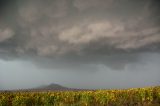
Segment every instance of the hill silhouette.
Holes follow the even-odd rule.
[[[42,86],[37,88],[33,88],[36,90],[69,90],[70,88],[65,87],[58,84],[56,84],[52,83],[52,84],[46,86]]]

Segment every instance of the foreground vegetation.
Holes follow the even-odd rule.
[[[24,91],[16,92],[0,92],[0,106],[160,106],[160,87],[152,87],[148,88],[138,88],[122,90],[103,90],[83,91],[58,91],[50,92],[52,91],[42,92],[33,92],[29,91],[25,92]]]

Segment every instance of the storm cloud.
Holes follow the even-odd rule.
[[[6,61],[13,61],[17,60],[24,61],[29,61],[38,67],[51,70],[53,69],[80,72],[95,72],[100,70],[99,66],[104,66],[113,70],[126,70],[126,67],[142,65],[143,66],[148,59],[148,56],[155,56],[159,57],[160,49],[160,20],[159,7],[160,3],[159,0],[13,0],[1,0],[0,3],[0,58]]]
[[[0,0],[0,89],[12,89],[31,88],[52,83],[56,83],[61,84],[67,87],[92,89],[99,88],[99,89],[106,88],[119,88],[138,87],[156,85],[160,84],[160,73],[159,69],[160,57],[160,0]]]

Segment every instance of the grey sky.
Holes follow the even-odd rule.
[[[1,72],[0,76],[1,80],[0,81],[1,85],[0,88],[3,89],[10,89],[25,88],[29,88],[36,87],[42,85],[46,85],[54,82],[68,87],[77,88],[88,88],[92,89],[99,88],[103,89],[108,88],[121,88],[140,87],[147,86],[156,85],[160,84],[160,78],[159,80],[160,75],[159,66],[160,58],[160,54],[152,53],[146,53],[145,55],[141,56],[141,61],[137,63],[131,64],[127,64],[124,70],[120,71],[114,70],[109,68],[104,65],[99,64],[93,65],[89,68],[92,68],[92,71],[81,71],[78,69],[79,71],[71,71],[63,69],[64,70],[46,69],[35,67],[31,62],[27,61],[5,61],[1,60],[0,63],[0,68]],[[88,70],[88,68],[84,68],[82,69]]]
[[[0,89],[27,88],[33,87],[54,82],[70,87],[85,88],[116,88],[135,87],[149,85],[155,85],[159,84],[160,66],[158,65],[160,61],[160,19],[159,8],[160,2],[157,0],[13,0],[1,0],[0,3]]]

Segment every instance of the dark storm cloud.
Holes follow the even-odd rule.
[[[0,4],[3,5],[3,10],[1,15],[2,19],[0,19],[0,52],[3,58],[19,58],[23,57],[24,58],[27,54],[30,58],[34,57],[32,61],[33,61],[45,67],[53,66],[56,67],[73,67],[73,69],[84,67],[89,64],[103,64],[108,66],[114,69],[123,69],[127,63],[132,63],[138,61],[138,57],[144,52],[159,52],[160,46],[160,26],[159,1],[155,0],[109,0],[40,0],[16,0],[13,4],[8,1],[2,1]],[[40,63],[37,61],[36,57],[40,58]],[[41,58],[45,58],[46,60],[42,59]]]
[[[5,9],[3,8],[7,8],[5,7],[7,6],[13,1],[11,0],[1,0],[0,3],[0,10],[1,12]]]

